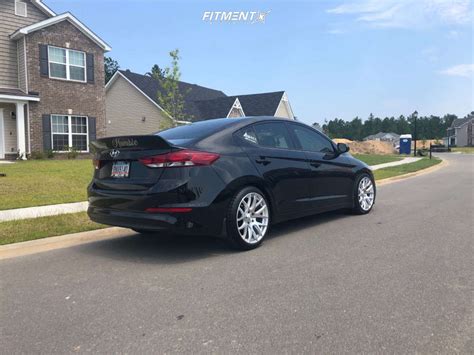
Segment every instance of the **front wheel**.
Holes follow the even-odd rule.
[[[371,176],[365,173],[360,175],[356,180],[354,191],[354,203],[353,212],[356,214],[366,214],[370,212],[373,207],[375,200],[376,191],[374,182]]]
[[[227,232],[229,240],[234,247],[241,250],[249,250],[258,247],[262,242],[268,231],[270,224],[270,212],[269,205],[263,193],[258,188],[252,187],[247,187],[238,192],[232,200],[229,206],[226,222]]]

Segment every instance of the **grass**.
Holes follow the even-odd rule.
[[[441,161],[440,159],[436,158],[431,159],[427,158],[423,158],[416,162],[402,165],[385,168],[374,171],[374,176],[376,180],[379,180],[387,178],[401,175],[421,170],[435,165],[440,163]]]
[[[376,165],[391,162],[402,160],[404,157],[400,156],[388,155],[384,155],[364,154],[354,154],[353,156],[369,165]]]
[[[466,154],[474,154],[474,147],[452,147],[451,150],[453,152],[460,152]]]
[[[7,177],[0,177],[0,210],[36,206],[83,201],[87,200],[86,188],[92,177],[93,168],[90,159],[83,160],[39,160],[19,161],[14,164],[4,164],[0,165],[0,173],[5,173]]]
[[[91,221],[85,212],[78,213],[21,220],[2,222],[0,224],[0,245],[20,242],[61,235],[105,228],[106,226]]]

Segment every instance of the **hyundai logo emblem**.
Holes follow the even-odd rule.
[[[109,153],[112,158],[116,158],[120,153],[120,151],[116,149],[112,150],[111,149],[110,153]]]

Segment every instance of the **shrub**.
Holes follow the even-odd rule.
[[[32,151],[29,158],[32,159],[36,160],[40,160],[45,159],[45,154],[43,152],[37,151]]]
[[[20,153],[19,149],[17,152],[16,160],[22,160],[25,154],[24,153]]]
[[[68,150],[67,155],[67,159],[76,159],[79,153],[75,148],[71,147]]]
[[[46,150],[44,153],[48,159],[50,159],[54,158],[55,154],[55,152],[53,150],[49,149],[50,150]]]

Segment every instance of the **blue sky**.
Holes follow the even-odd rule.
[[[221,90],[230,95],[286,90],[296,116],[307,123],[319,122],[336,117],[349,120],[356,116],[365,118],[371,113],[380,117],[406,115],[416,110],[422,115],[453,113],[462,116],[474,110],[473,7],[471,0],[365,0],[301,1],[180,1],[44,0],[57,13],[70,11],[112,46],[111,56],[119,62],[121,68],[145,74],[154,63],[166,67],[169,63],[168,51],[179,47],[181,54],[182,80]],[[269,11],[264,23],[211,23],[202,20],[204,11]]]

